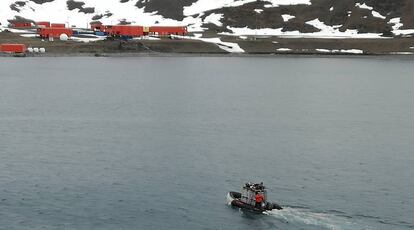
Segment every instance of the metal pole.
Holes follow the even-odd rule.
[[[255,25],[256,23],[255,34],[254,40],[258,39],[257,38],[257,34],[258,24],[258,12],[255,11],[256,15],[255,13],[256,18],[255,22],[256,21]]]

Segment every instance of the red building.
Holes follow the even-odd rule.
[[[157,35],[161,36],[172,35],[185,35],[189,32],[187,32],[187,27],[183,26],[151,26],[150,28],[149,26],[149,31],[148,31],[150,35]]]
[[[0,44],[0,52],[11,53],[22,53],[26,52],[26,46],[23,44]]]
[[[36,22],[36,25],[39,27],[45,27],[48,28],[46,27],[51,27],[51,23],[49,22],[44,21],[42,22]]]
[[[53,23],[49,26],[51,27],[56,28],[66,28],[66,25],[62,23]]]
[[[101,32],[105,32],[106,33],[111,34],[112,28],[112,26],[104,25],[102,25],[100,29]]]
[[[113,26],[107,26],[104,32],[108,32],[110,35],[115,36],[121,36],[136,37],[143,36],[144,34],[144,28],[143,26],[125,25],[115,25]]]
[[[10,23],[10,27],[15,28],[31,28],[33,26],[32,22],[24,21],[11,21]]]
[[[38,28],[37,32],[40,37],[43,38],[51,38],[49,37],[55,38],[59,38],[62,34],[66,34],[69,38],[70,37],[73,35],[73,31],[72,29],[64,28],[56,28],[51,27],[47,28]]]
[[[90,23],[91,30],[95,31],[99,31],[104,32],[103,29],[104,29],[104,25],[100,22],[94,22]]]

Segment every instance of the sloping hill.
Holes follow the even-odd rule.
[[[285,35],[290,36],[294,35],[329,36],[373,37],[406,35],[414,32],[414,0],[408,0],[98,0],[1,0],[0,5],[0,22],[3,26],[7,24],[9,20],[18,17],[38,21],[64,22],[72,26],[86,27],[90,21],[98,20],[106,24],[114,24],[125,22],[147,25],[159,24],[170,25],[189,25],[190,31],[208,31],[238,35],[249,34],[254,34]]]

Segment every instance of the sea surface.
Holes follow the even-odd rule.
[[[405,58],[305,57],[282,57],[202,57],[68,58],[0,58],[0,230],[34,229],[107,230],[135,229],[178,230],[210,229],[215,230],[318,229],[414,229],[414,60]],[[265,183],[269,189],[269,199],[283,205],[284,210],[257,215],[229,207],[225,200],[228,190],[238,190],[248,181]]]

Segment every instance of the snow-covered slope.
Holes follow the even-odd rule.
[[[54,0],[42,4],[38,4],[32,1],[27,0],[19,2],[26,2],[23,6],[14,6],[19,12],[8,7],[15,3],[15,0],[0,0],[0,22],[6,24],[8,19],[13,19],[15,15],[36,21],[47,21],[65,23],[69,24],[70,26],[85,27],[93,20],[93,18],[101,15],[103,16],[99,20],[107,24],[114,24],[124,20],[133,23],[137,23],[145,25],[154,24],[158,21],[167,24],[176,24],[177,20],[165,19],[163,16],[151,13],[145,13],[143,9],[136,7],[134,2],[131,1],[122,3],[118,0],[81,0],[84,4],[81,9],[77,8],[69,11],[69,5],[67,0]],[[79,12],[85,8],[93,9],[93,13],[89,13]]]
[[[161,24],[166,25],[188,25],[190,31],[197,31],[210,30],[218,33],[234,35],[276,35],[322,37],[375,37],[401,35],[409,34],[414,32],[414,0],[408,0],[270,0],[0,0],[0,22],[4,26],[8,24],[8,20],[15,18],[16,16],[36,21],[47,21],[65,23],[70,26],[85,27],[92,21],[98,20],[106,24],[115,24],[123,22],[145,25]]]
[[[202,13],[206,11],[218,9],[226,7],[232,7],[241,6],[248,3],[256,2],[258,0],[199,0],[195,2],[190,6],[184,7],[184,9],[183,13],[187,16],[194,15]],[[281,5],[300,5],[302,4],[307,5],[311,5],[311,1],[309,0],[267,0],[267,7],[277,7]]]

